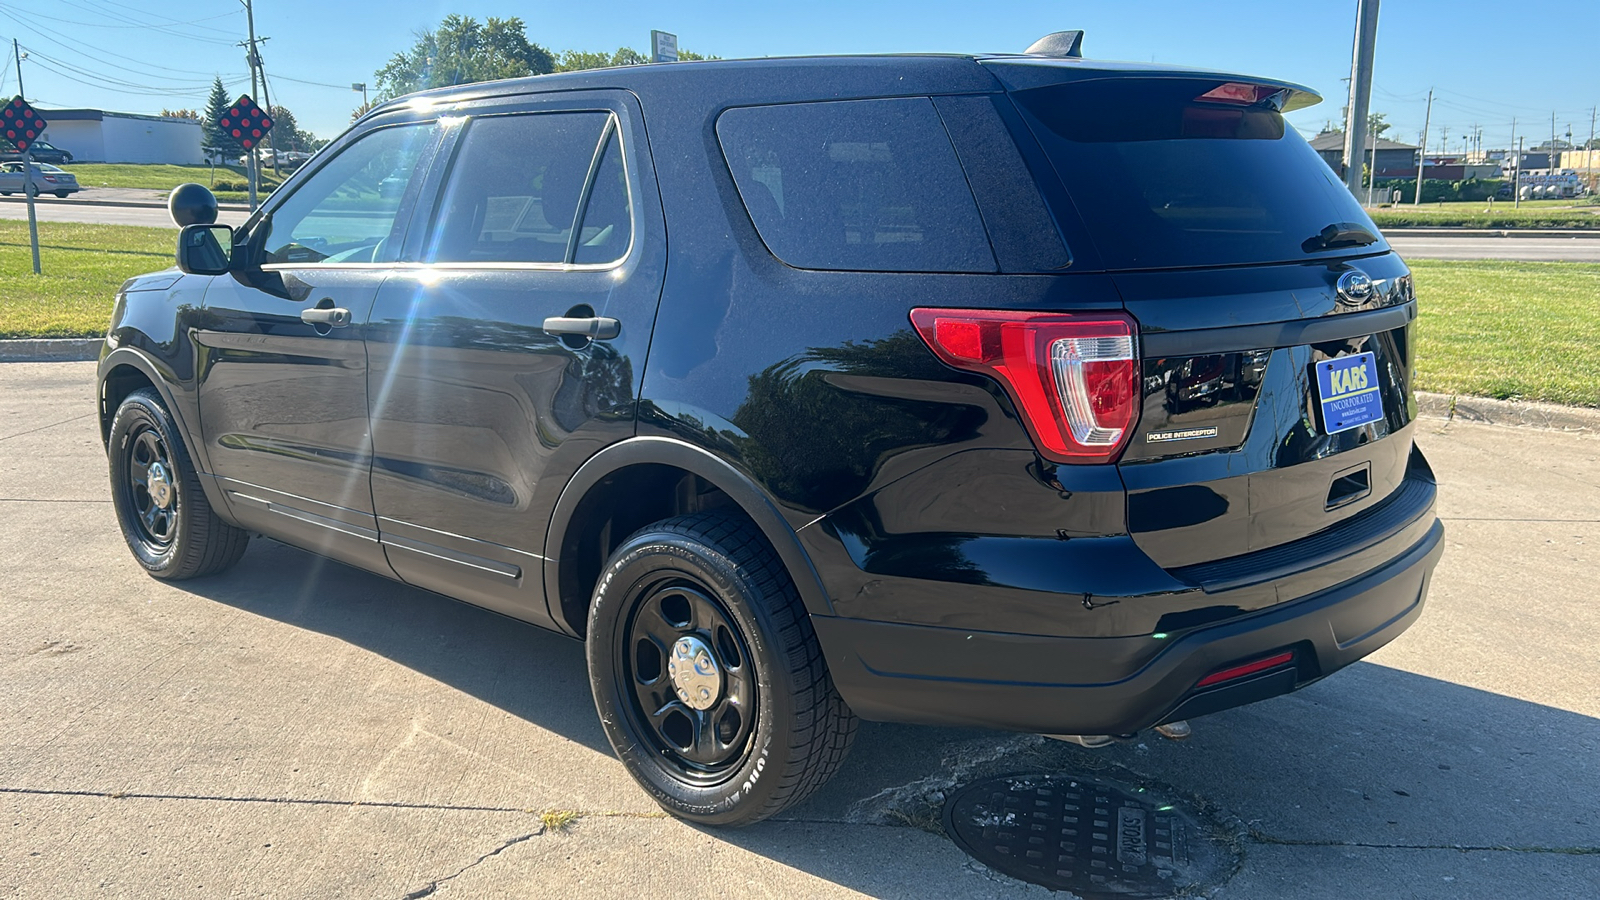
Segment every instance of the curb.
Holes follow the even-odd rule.
[[[1438,236],[1485,238],[1557,238],[1600,239],[1600,228],[1587,229],[1478,228],[1447,226],[1399,226],[1380,229],[1384,235],[1398,237],[1415,237]]]
[[[166,202],[140,201],[122,201],[83,199],[55,199],[51,203],[76,206],[89,206],[135,208],[168,209]],[[230,203],[218,203],[219,210],[250,212],[248,204]],[[26,203],[26,199],[17,197],[0,197],[0,203]]]
[[[1496,425],[1525,427],[1568,432],[1600,433],[1600,410],[1543,403],[1501,400],[1468,396],[1432,393],[1417,391],[1416,396],[1419,416],[1436,419],[1468,421]]]
[[[98,359],[101,348],[104,342],[102,338],[68,338],[64,339],[12,339],[0,340],[0,362],[39,362],[90,361]]]

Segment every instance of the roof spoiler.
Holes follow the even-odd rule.
[[[1083,30],[1072,30],[1052,33],[1036,41],[1023,52],[1028,55],[1062,58],[1082,58],[1082,42],[1084,34]]]

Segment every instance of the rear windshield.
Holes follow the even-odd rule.
[[[1324,250],[1314,240],[1328,225],[1355,225],[1377,235],[1377,229],[1337,176],[1273,108],[1198,98],[1226,84],[1223,80],[1120,78],[1075,82],[1014,92],[1013,96],[1051,158],[1108,269],[1132,269],[1210,266],[1289,261],[1387,249],[1382,241],[1362,247],[1342,246]]]

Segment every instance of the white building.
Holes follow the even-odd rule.
[[[192,119],[122,113],[91,109],[39,109],[40,114],[46,119],[47,127],[42,136],[45,141],[72,154],[75,162],[203,164],[201,123]]]

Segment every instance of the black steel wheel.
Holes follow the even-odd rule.
[[[636,731],[652,740],[654,751],[675,761],[685,780],[698,784],[714,784],[747,755],[756,718],[758,694],[747,645],[736,624],[706,586],[691,578],[669,577],[637,586],[630,625],[616,634],[621,643],[615,648],[616,678],[630,685],[633,694],[624,707]]]
[[[136,559],[153,576],[171,581],[213,573],[235,564],[246,548],[249,534],[223,521],[210,506],[173,421],[154,389],[147,388],[132,392],[120,405],[111,428],[108,451],[113,503],[125,540]]]
[[[587,643],[591,681],[601,721],[614,748],[635,779],[670,813],[705,824],[740,825],[759,821],[804,798],[831,777],[842,762],[856,729],[856,719],[834,689],[806,612],[783,565],[759,531],[745,519],[719,514],[697,514],[665,520],[638,531],[615,550],[599,580],[589,612]]]

